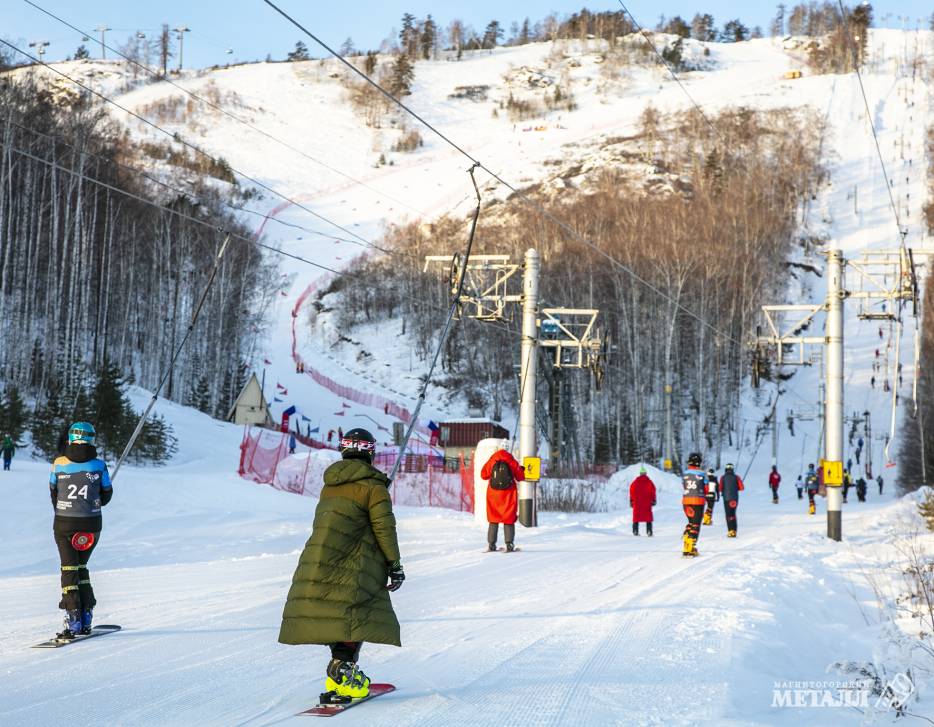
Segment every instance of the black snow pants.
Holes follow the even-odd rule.
[[[653,535],[653,524],[650,520],[644,524],[646,524],[646,531],[647,535]],[[633,535],[639,535],[639,522],[633,522]]]
[[[712,518],[715,506],[716,499],[716,495],[708,495],[706,498],[706,514],[709,514]]]
[[[738,504],[737,500],[724,500],[724,507],[728,531],[737,531],[737,517],[736,512]]]
[[[360,652],[362,646],[362,642],[336,642],[329,645],[332,658],[343,662],[348,662],[357,663]]]
[[[684,504],[683,509],[688,521],[684,531],[684,536],[690,537],[696,542],[699,537],[700,528],[704,512],[704,504],[699,504],[695,505],[691,504]]]
[[[495,547],[497,540],[499,523],[488,523],[488,545]],[[504,536],[505,544],[510,544],[514,543],[515,531],[515,524],[503,524]]]
[[[92,545],[88,550],[78,551],[72,546],[71,539],[76,531],[72,532],[66,530],[53,533],[59,553],[61,566],[61,575],[62,597],[58,608],[69,610],[82,610],[91,609],[96,605],[96,601],[91,583],[87,564],[92,553],[99,541],[100,532],[93,532],[94,540]]]

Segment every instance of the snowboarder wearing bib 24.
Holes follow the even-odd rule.
[[[53,528],[54,539],[60,556],[62,596],[59,607],[66,612],[64,629],[57,637],[69,639],[78,634],[90,633],[93,609],[96,603],[87,565],[91,555],[98,542],[102,528],[101,508],[111,500],[113,492],[106,464],[98,458],[95,447],[96,435],[94,427],[86,422],[76,422],[68,430],[68,443],[63,454],[54,460],[50,477],[50,494],[55,513]]]
[[[703,525],[707,526],[712,525],[712,521],[715,503],[719,498],[719,494],[717,488],[717,480],[714,469],[711,468],[707,470],[707,484],[706,507],[703,518]]]
[[[503,524],[504,538],[507,552],[514,552],[515,525],[518,511],[517,482],[524,480],[524,469],[508,451],[501,449],[494,453],[481,469],[480,478],[488,481],[486,501],[488,528],[488,552],[497,551],[497,541],[499,524]]]
[[[702,459],[700,453],[691,453],[687,459],[688,467],[682,476],[682,503],[684,512],[688,519],[683,536],[683,556],[690,557],[700,555],[695,545],[698,539],[705,506],[708,487],[706,474],[702,468]]]
[[[724,475],[721,476],[718,488],[724,503],[724,508],[728,533],[728,537],[737,537],[737,520],[736,511],[738,504],[739,492],[744,490],[744,485],[741,479],[735,472],[733,464],[726,464]]]
[[[400,629],[388,592],[398,590],[405,578],[401,563],[394,516],[389,491],[390,479],[372,465],[376,444],[372,434],[357,427],[343,434],[339,442],[342,459],[327,468],[310,536],[300,557],[287,598],[278,640],[284,644],[317,644],[330,646],[331,659],[326,670],[325,693],[321,695],[321,703],[342,703],[369,695],[370,679],[357,667],[362,642],[371,642],[401,646]]]

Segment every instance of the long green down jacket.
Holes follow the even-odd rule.
[[[388,490],[389,479],[367,462],[356,459],[346,459],[333,464],[324,472],[324,485],[316,511],[311,535],[300,557],[288,595],[278,641],[287,644],[328,644],[336,642],[365,642],[401,645],[399,624],[392,607],[387,586],[389,564],[400,559],[395,520]]]

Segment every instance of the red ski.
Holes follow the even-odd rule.
[[[391,692],[395,690],[395,686],[391,684],[370,684],[369,693],[366,697],[351,700],[345,703],[332,704],[324,704],[320,703],[314,707],[299,713],[297,716],[309,716],[332,717],[357,705],[380,696]]]

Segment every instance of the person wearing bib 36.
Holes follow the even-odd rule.
[[[93,609],[96,603],[87,564],[99,540],[102,527],[101,509],[111,500],[113,492],[106,464],[98,458],[95,447],[96,435],[94,427],[86,422],[76,422],[68,430],[68,443],[63,454],[55,459],[50,477],[50,494],[55,513],[53,528],[54,537],[60,558],[62,595],[59,607],[66,612],[64,631],[59,634],[59,638],[72,638],[76,635],[90,633]]]
[[[318,644],[330,647],[331,658],[326,669],[325,693],[321,697],[322,703],[336,703],[369,695],[370,680],[357,664],[363,642],[401,646],[400,627],[389,594],[399,589],[405,579],[397,537],[396,522],[388,489],[392,481],[373,465],[376,443],[371,433],[359,427],[341,434],[340,449],[342,460],[329,466],[326,470],[310,536],[299,559],[287,597],[278,641],[289,645]]]
[[[704,513],[708,488],[706,472],[702,469],[702,459],[700,453],[691,453],[688,457],[688,466],[682,477],[682,503],[684,512],[688,520],[683,536],[683,556],[692,557],[699,555],[696,546]]]

